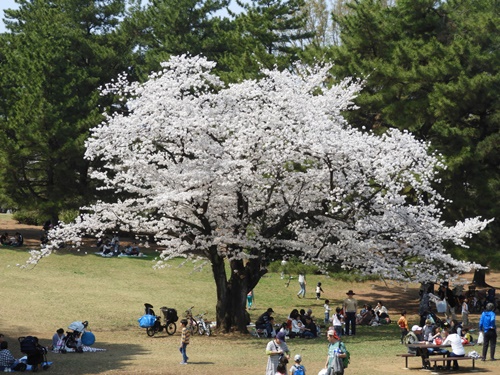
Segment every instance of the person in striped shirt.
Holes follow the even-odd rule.
[[[188,323],[186,319],[182,319],[180,323],[182,328],[181,334],[181,338],[180,347],[179,349],[182,355],[183,360],[179,364],[186,365],[189,358],[187,356],[186,349],[190,339],[190,332],[187,326]]]

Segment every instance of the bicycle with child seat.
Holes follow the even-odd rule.
[[[154,324],[150,327],[146,328],[146,332],[148,336],[152,337],[157,333],[165,330],[168,335],[173,335],[176,331],[177,327],[175,322],[178,320],[177,312],[175,309],[166,307],[164,306],[160,308],[163,316],[163,323],[162,321],[162,317],[155,315],[154,311],[152,310],[153,306],[145,303],[146,314],[155,316],[156,318]]]

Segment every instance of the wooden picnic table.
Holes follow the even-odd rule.
[[[432,355],[441,355],[441,358],[428,358],[429,362],[433,362],[434,364],[433,366],[435,370],[437,366],[437,362],[442,362],[444,367],[446,362],[455,360],[459,361],[472,360],[472,368],[475,369],[475,358],[466,356],[462,357],[447,357],[447,354],[436,352]],[[452,346],[450,344],[442,345],[438,345],[433,343],[427,342],[419,342],[411,344],[405,344],[405,346],[409,348],[431,349],[448,348]],[[420,355],[408,353],[397,355],[405,358],[405,367],[408,368],[408,358],[411,357],[418,356]],[[473,346],[474,344],[469,343],[464,345],[464,347]]]

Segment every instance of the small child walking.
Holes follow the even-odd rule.
[[[251,310],[254,302],[254,294],[252,289],[247,295],[247,308]]]
[[[465,327],[469,325],[469,311],[468,300],[467,298],[463,298],[462,305],[462,311],[461,309],[462,317],[462,326]]]
[[[190,332],[187,326],[188,323],[186,319],[182,319],[180,323],[182,328],[181,333],[181,338],[180,347],[179,349],[182,355],[182,360],[179,364],[186,365],[189,358],[187,356],[186,349],[190,339]]]
[[[397,323],[400,328],[401,332],[401,337],[400,341],[402,345],[403,343],[404,338],[408,333],[408,328],[409,330],[408,323],[408,322],[406,318],[406,310],[401,311],[401,315]]]
[[[317,300],[319,300],[321,296],[322,291],[324,293],[323,289],[321,287],[321,282],[318,282],[316,288],[316,296]]]
[[[329,305],[329,301],[330,300],[326,299],[324,305],[324,312],[325,316],[324,320],[325,324],[329,324],[330,317],[330,313],[331,309]]]
[[[340,307],[337,307],[336,309],[336,313],[333,315],[332,320],[332,324],[337,335],[340,337],[342,336],[343,326],[342,328],[343,319],[343,315],[341,314],[342,310]]]
[[[291,366],[289,373],[291,375],[305,375],[306,373],[305,368],[301,363],[302,359],[300,354],[296,354],[294,358],[294,365]]]

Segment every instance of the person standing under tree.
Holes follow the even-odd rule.
[[[297,295],[300,299],[301,295],[303,299],[304,297],[305,299],[306,287],[306,281],[305,274],[302,272],[300,272],[298,278],[298,280],[300,288],[299,293],[298,291]]]
[[[356,335],[356,320],[357,304],[357,300],[353,296],[356,294],[350,289],[347,293],[347,297],[343,303],[343,307],[345,314],[345,331],[346,335]]]
[[[190,332],[188,328],[187,327],[188,322],[186,319],[182,319],[180,323],[182,328],[181,333],[181,338],[180,347],[179,349],[182,355],[183,360],[179,363],[186,366],[188,359],[186,349],[187,351],[187,345],[189,344],[190,336]]]

